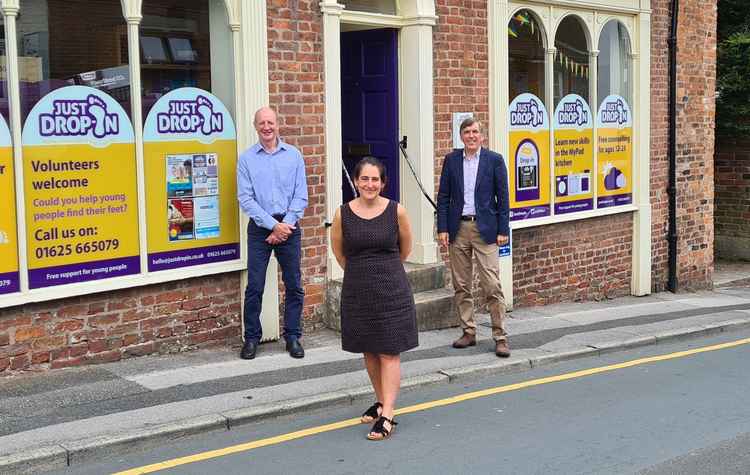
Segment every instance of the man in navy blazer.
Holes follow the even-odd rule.
[[[463,348],[476,345],[476,324],[474,318],[474,304],[472,295],[473,267],[472,257],[476,257],[480,284],[487,298],[492,324],[492,330],[496,355],[502,357],[511,356],[506,334],[503,328],[503,320],[505,313],[505,303],[499,279],[499,262],[498,247],[507,243],[509,234],[509,204],[506,168],[502,156],[482,147],[483,138],[480,122],[473,118],[468,118],[460,125],[460,133],[464,146],[464,150],[456,150],[445,156],[437,198],[438,212],[438,239],[441,246],[448,246],[456,306],[459,313],[463,335],[452,344],[454,348]]]

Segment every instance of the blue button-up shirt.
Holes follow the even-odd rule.
[[[464,193],[464,204],[462,214],[472,216],[476,214],[475,205],[475,189],[478,170],[479,158],[481,152],[481,148],[479,148],[475,156],[467,156],[465,150],[463,154],[463,171]]]
[[[278,222],[272,215],[284,215],[283,222],[294,225],[301,219],[308,202],[308,195],[305,172],[305,165],[301,153],[294,147],[279,140],[276,149],[273,153],[268,153],[258,142],[240,156],[237,165],[237,176],[238,198],[241,209],[260,227],[271,230]]]

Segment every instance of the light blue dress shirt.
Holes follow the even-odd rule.
[[[462,215],[467,216],[467,215],[472,216],[476,215],[475,204],[475,188],[478,170],[479,158],[481,151],[481,146],[477,151],[476,155],[472,156],[467,156],[465,150],[463,153],[463,171],[464,193],[464,203]]]
[[[278,222],[272,215],[284,215],[283,222],[294,225],[301,219],[308,204],[308,195],[304,161],[300,152],[294,147],[279,140],[276,149],[273,153],[268,153],[258,142],[240,156],[237,165],[237,183],[239,204],[242,210],[260,227],[271,230]]]

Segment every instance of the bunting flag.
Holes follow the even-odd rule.
[[[518,36],[516,32],[509,26],[508,28],[508,32],[509,36],[511,36],[515,38],[518,38]]]

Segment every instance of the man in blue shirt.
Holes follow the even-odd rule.
[[[271,252],[275,253],[282,270],[282,277],[285,287],[284,335],[287,350],[293,358],[304,358],[304,350],[299,340],[301,336],[301,317],[304,295],[301,276],[301,233],[298,222],[303,216],[308,200],[304,161],[299,151],[279,138],[276,113],[270,107],[263,107],[255,113],[254,124],[260,140],[240,156],[237,166],[238,199],[241,208],[250,218],[247,231],[248,261],[248,276],[243,315],[245,327],[244,342],[240,355],[242,359],[254,359],[262,333],[260,318],[261,306],[267,268]]]

